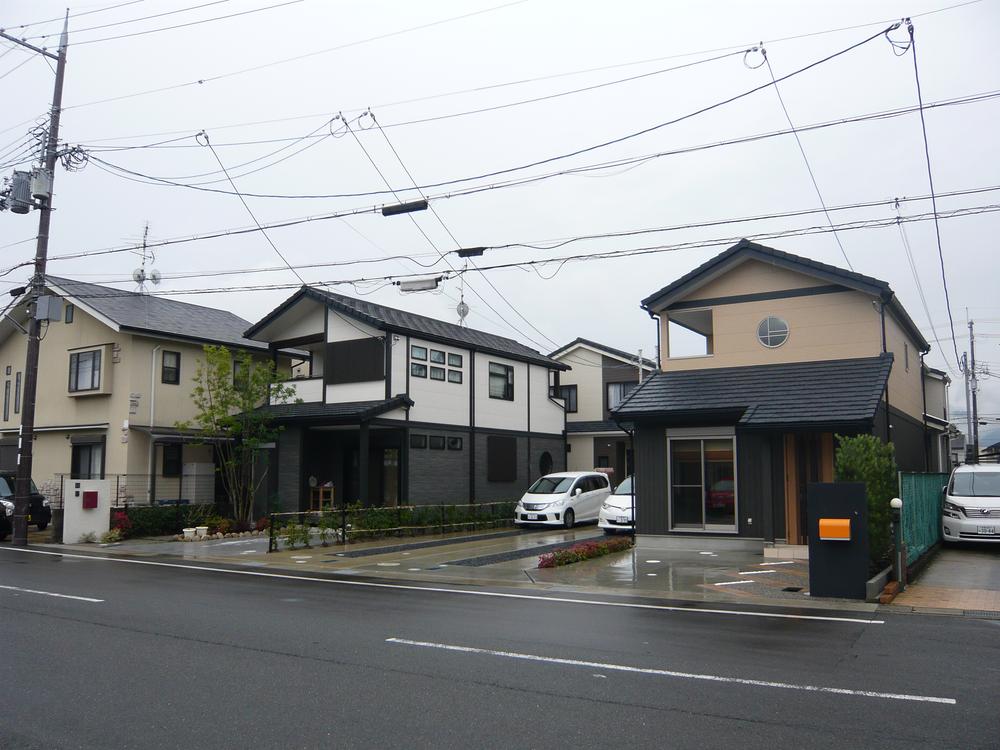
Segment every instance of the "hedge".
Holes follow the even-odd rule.
[[[113,510],[119,512],[125,512],[131,525],[128,536],[133,537],[174,535],[181,532],[182,528],[199,525],[216,510],[213,503],[203,505],[157,506],[137,506]]]
[[[538,568],[551,568],[582,561],[629,549],[634,545],[631,537],[618,537],[613,539],[588,541],[575,544],[567,548],[558,549],[552,552],[544,554],[539,557]]]

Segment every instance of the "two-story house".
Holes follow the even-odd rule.
[[[658,323],[661,371],[639,385],[611,416],[634,427],[638,532],[654,536],[717,534],[771,542],[803,543],[806,534],[805,491],[808,482],[833,480],[836,434],[872,433],[894,444],[898,466],[905,471],[940,467],[938,449],[947,428],[946,415],[928,413],[928,394],[946,404],[946,381],[922,365],[928,344],[886,282],[744,240],[642,301],[642,306]],[[701,351],[679,355],[670,340],[681,329],[701,343]]]
[[[639,383],[655,371],[657,365],[651,360],[611,347],[583,338],[578,338],[548,355],[571,369],[562,374],[560,380],[560,394],[565,404],[567,467],[570,471],[600,469],[608,472],[613,484],[620,482],[632,472],[632,447],[628,436],[609,415]]]
[[[304,352],[308,361],[294,370],[300,377],[289,381],[301,402],[267,406],[283,429],[268,461],[279,468],[266,492],[280,498],[285,510],[316,506],[329,501],[371,505],[476,503],[518,498],[536,476],[564,469],[565,412],[558,394],[558,375],[566,366],[511,339],[323,290],[306,286],[245,332],[246,337],[267,342],[274,352],[291,349]]]
[[[197,363],[204,360],[203,344],[215,344],[268,356],[267,346],[242,336],[250,323],[229,312],[49,275],[44,290],[58,302],[59,313],[42,326],[39,360],[33,454],[33,479],[41,487],[65,475],[83,479],[116,476],[117,500],[141,504],[156,500],[212,501],[215,497],[215,467],[212,444],[179,433],[174,424],[196,416],[191,397]],[[19,301],[0,324],[0,370],[4,393],[0,426],[0,465],[9,470],[16,466],[27,336],[22,332],[27,320],[27,300]]]

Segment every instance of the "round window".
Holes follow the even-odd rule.
[[[540,474],[544,476],[552,472],[553,464],[553,460],[551,455],[547,450],[540,455],[539,466]]]
[[[780,346],[786,342],[789,334],[789,328],[787,322],[780,318],[773,316],[768,316],[759,323],[757,333],[758,339],[763,346],[770,348],[775,348]]]

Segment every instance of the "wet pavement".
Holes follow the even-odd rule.
[[[893,601],[892,606],[908,608],[912,611],[951,613],[958,611],[965,613],[994,613],[1000,618],[1000,544],[964,544],[945,547],[941,549],[923,572]]]
[[[705,549],[647,549],[641,544],[635,549],[552,569],[538,569],[538,554],[557,546],[605,536],[595,526],[583,526],[572,530],[548,529],[490,533],[433,535],[404,539],[387,539],[323,546],[314,538],[312,546],[269,552],[267,536],[179,543],[171,538],[129,540],[115,545],[56,545],[58,549],[138,557],[151,557],[223,564],[278,571],[293,570],[304,573],[321,573],[447,585],[486,586],[662,598],[701,602],[714,601],[806,607],[829,607],[831,603],[850,609],[873,610],[876,606],[850,600],[812,599],[808,594],[808,561],[764,559],[762,551],[722,550],[717,544]],[[468,564],[482,559],[486,564]]]

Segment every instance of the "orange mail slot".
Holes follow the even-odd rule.
[[[824,518],[819,519],[819,536],[821,540],[836,541],[851,541],[851,522],[849,518],[840,519]]]

